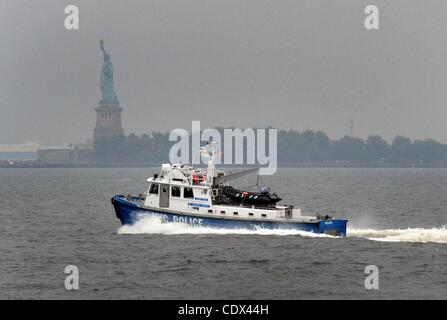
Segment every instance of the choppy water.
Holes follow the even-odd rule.
[[[110,203],[110,196],[119,193],[140,193],[146,189],[145,179],[157,169],[121,169],[0,169],[0,251],[0,298],[88,299],[93,298],[202,299],[241,298],[256,299],[387,298],[447,298],[447,228],[447,169],[280,169],[276,176],[262,179],[283,197],[284,203],[299,204],[305,212],[322,212],[349,219],[348,238],[337,238],[298,231],[236,230],[197,229],[183,224],[161,224],[157,219],[146,219],[131,227],[121,227]],[[80,290],[66,291],[64,285],[64,267],[70,264],[78,265],[80,273]],[[372,264],[380,267],[379,290],[364,290],[364,267]],[[241,185],[253,183],[254,178],[240,181]]]

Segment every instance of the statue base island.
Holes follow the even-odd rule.
[[[113,67],[110,54],[106,52],[102,39],[100,42],[100,48],[103,55],[103,62],[100,81],[101,98],[96,108],[96,122],[93,137],[93,143],[81,144],[70,144],[70,148],[58,148],[38,150],[37,155],[38,161],[43,164],[48,164],[75,165],[85,163],[95,163],[104,161],[104,157],[100,157],[98,148],[102,143],[116,139],[118,137],[124,137],[121,121],[121,114],[122,110],[116,94],[113,87]]]

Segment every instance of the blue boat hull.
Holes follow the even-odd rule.
[[[117,195],[112,197],[111,201],[115,209],[116,215],[123,225],[132,225],[143,217],[150,216],[157,216],[161,218],[162,222],[181,222],[196,226],[202,226],[235,229],[256,229],[260,228],[269,229],[280,229],[299,230],[316,233],[323,233],[342,237],[346,236],[346,230],[347,220],[337,219],[319,220],[315,222],[288,222],[264,221],[242,220],[207,217],[187,214],[178,214],[170,212],[150,209],[139,206],[136,200],[140,199],[137,197],[128,197],[121,195]]]

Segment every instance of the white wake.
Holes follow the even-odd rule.
[[[339,238],[330,235],[320,234],[298,230],[276,229],[267,229],[259,228],[255,230],[243,229],[231,229],[210,227],[198,226],[194,226],[180,222],[175,222],[163,223],[160,217],[149,216],[142,218],[134,224],[121,226],[118,230],[118,234],[154,234],[177,235],[185,234],[200,235],[229,235],[233,234],[244,235],[299,236],[318,238]],[[439,228],[418,228],[396,229],[366,229],[348,228],[347,233],[347,237],[358,237],[376,241],[401,242],[414,242],[425,243],[429,242],[442,243],[447,243],[447,229],[445,225]]]
[[[359,237],[366,238],[370,240],[380,241],[399,242],[416,242],[425,243],[429,242],[442,243],[447,243],[447,230],[446,226],[443,226],[439,228],[418,228],[396,229],[385,229],[381,230],[371,229],[354,229],[348,228],[347,233],[348,237]]]
[[[126,225],[122,226],[117,230],[118,234],[156,234],[177,235],[184,234],[207,235],[226,235],[230,234],[249,235],[266,235],[285,236],[296,235],[309,237],[338,238],[330,235],[320,234],[298,230],[276,229],[266,229],[260,228],[255,230],[243,229],[232,229],[198,226],[194,226],[180,222],[176,222],[162,223],[161,218],[153,216],[147,216],[149,217],[144,217],[132,225]]]

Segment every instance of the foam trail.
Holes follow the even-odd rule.
[[[227,235],[231,234],[248,235],[252,234],[255,235],[266,235],[287,236],[296,235],[308,237],[338,238],[330,235],[320,234],[297,230],[275,229],[264,229],[260,228],[256,230],[242,229],[231,229],[197,226],[192,226],[186,223],[176,222],[163,223],[159,217],[149,216],[141,219],[134,224],[121,226],[118,230],[118,234],[156,234],[175,235],[184,234],[207,235]]]
[[[348,237],[359,237],[366,238],[370,240],[380,241],[399,242],[416,242],[425,243],[429,242],[442,243],[447,243],[447,230],[446,226],[443,226],[439,228],[418,228],[396,229],[385,229],[381,230],[371,229],[352,229],[348,228],[347,233]]]

